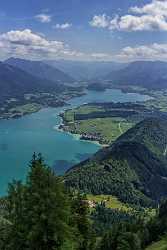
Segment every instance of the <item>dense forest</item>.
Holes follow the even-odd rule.
[[[154,205],[167,195],[167,177],[166,158],[167,136],[167,123],[166,119],[149,118],[141,122],[129,130],[115,141],[112,145],[99,151],[90,159],[69,170],[65,175],[66,185],[80,190],[83,192],[95,194],[104,194],[117,196],[121,201],[144,206],[150,206]]]
[[[32,161],[30,162],[29,171],[26,182],[14,181],[9,185],[7,197],[1,198],[0,215],[0,249],[5,250],[53,250],[58,249],[65,250],[69,249],[78,250],[121,250],[119,249],[127,250],[139,250],[143,249],[152,242],[156,240],[165,233],[167,224],[167,201],[163,202],[154,214],[146,217],[143,212],[136,214],[129,214],[125,212],[117,210],[107,209],[104,203],[98,204],[93,212],[88,205],[86,195],[70,189],[66,189],[64,185],[62,177],[57,177],[49,167],[45,165],[41,155],[37,156],[34,154]]]

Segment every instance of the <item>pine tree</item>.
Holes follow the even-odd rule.
[[[70,229],[68,225],[70,214],[69,200],[65,192],[64,187],[62,183],[59,178],[55,176],[51,169],[45,165],[40,154],[37,158],[34,156],[30,167],[31,169],[27,181],[27,202],[26,200],[28,215],[27,213],[28,222],[27,220],[28,230],[28,241],[30,245],[30,249],[37,250],[51,250],[60,249],[64,243],[70,239]]]
[[[85,195],[78,194],[77,197],[74,198],[73,203],[73,209],[72,209],[74,216],[74,220],[76,224],[77,229],[79,236],[79,250],[93,250],[95,246],[95,236],[93,231],[92,228],[89,217],[89,209],[86,197]]]
[[[8,214],[7,218],[10,222],[11,224],[9,232],[8,248],[5,249],[14,249],[16,250],[27,249],[26,238],[27,231],[26,230],[26,221],[25,219],[27,215],[26,216],[25,203],[25,194],[26,190],[24,185],[19,181],[13,181],[13,183],[9,184],[8,194],[7,201],[7,208]]]
[[[15,250],[56,250],[60,249],[67,250],[76,249],[76,244],[71,233],[73,229],[69,226],[69,222],[71,214],[70,202],[61,179],[55,175],[51,169],[45,165],[40,154],[37,158],[34,153],[30,166],[29,174],[26,182],[24,185],[19,182],[13,182],[9,187],[7,202],[8,218],[11,223],[11,229],[9,235],[9,245],[4,249]]]

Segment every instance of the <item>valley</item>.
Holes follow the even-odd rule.
[[[104,100],[108,102],[112,101],[116,103],[118,101],[124,102],[137,100],[138,101],[148,100],[150,98],[145,95],[124,93],[119,90],[111,90],[111,89],[104,92],[100,95],[95,91],[87,91],[86,94],[68,100],[68,105],[61,107],[49,107],[40,109],[40,111],[21,117],[18,119],[8,119],[10,120],[2,119],[0,122],[0,131],[1,135],[0,142],[0,160],[3,166],[2,171],[3,174],[0,179],[1,187],[1,194],[5,193],[7,188],[7,184],[12,178],[24,180],[27,170],[26,165],[34,152],[41,152],[44,156],[47,162],[54,170],[58,174],[63,174],[72,166],[86,159],[98,151],[102,146],[91,141],[78,140],[79,138],[68,133],[60,131],[58,128],[62,122],[62,120],[59,114],[69,108],[77,108],[85,103],[96,102],[104,102]],[[16,142],[19,142],[16,148]],[[23,152],[21,156],[19,152]]]
[[[80,139],[84,140],[97,141],[103,145],[108,145],[114,142],[120,135],[124,133],[130,128],[136,124],[144,119],[151,117],[159,117],[166,116],[167,102],[165,91],[154,91],[154,94],[148,91],[147,94],[153,97],[148,100],[131,103],[116,103],[109,102],[93,103],[83,104],[82,106],[72,109],[68,109],[63,113],[60,114],[63,120],[62,124],[58,127],[64,131],[80,135]]]
[[[167,250],[167,0],[105,0],[67,0],[56,1],[52,0],[6,0],[0,2],[0,250]]]
[[[38,166],[50,171],[53,178],[57,178],[66,190],[66,195],[72,198],[73,210],[76,205],[74,201],[79,199],[81,206],[87,207],[86,215],[90,223],[96,244],[106,242],[105,237],[111,230],[115,230],[122,234],[122,230],[137,237],[145,248],[154,240],[158,241],[158,236],[154,238],[151,232],[155,225],[157,220],[162,223],[159,217],[161,206],[157,209],[162,200],[167,196],[167,153],[167,90],[159,88],[147,88],[147,84],[135,83],[131,85],[121,83],[117,85],[115,79],[111,84],[109,80],[77,80],[46,62],[30,61],[11,58],[0,66],[4,70],[4,74],[0,75],[0,81],[6,79],[8,92],[5,88],[0,95],[1,104],[0,121],[0,160],[2,164],[0,181],[1,187],[0,194],[6,197],[7,189],[7,183],[11,183],[12,179],[20,179],[25,185],[29,171],[28,163],[32,154]],[[6,208],[4,208],[6,200],[2,198],[0,202],[0,225],[6,222]],[[117,65],[121,78],[121,72],[126,75],[129,70],[128,66]],[[13,78],[17,79],[15,92],[12,93],[10,84],[15,85]],[[146,243],[143,232],[145,226],[149,233]],[[164,245],[163,240],[149,247]],[[43,166],[43,157],[51,169]],[[39,156],[33,155],[34,152],[40,152]],[[138,73],[143,74],[144,67]],[[34,178],[40,184],[40,178]],[[163,234],[163,229],[157,235]],[[32,159],[29,165],[34,164]],[[132,228],[137,231],[132,233]],[[133,78],[134,74],[129,74]]]

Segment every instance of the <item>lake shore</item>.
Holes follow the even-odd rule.
[[[42,109],[45,108],[50,108],[48,107],[55,108],[64,107],[70,105],[67,102],[74,98],[82,96],[86,94],[84,92],[80,93],[77,92],[73,93],[69,93],[68,96],[64,95],[62,95],[62,97],[58,99],[56,97],[52,97],[48,102],[48,100],[46,97],[46,96],[41,99],[37,99],[34,101],[19,101],[19,104],[10,104],[10,102],[9,100],[10,108],[6,108],[2,107],[0,109],[0,120],[7,119],[5,120],[14,119],[18,119],[26,115],[32,114],[38,112]]]
[[[128,102],[144,101],[147,99],[141,95],[136,94],[132,95],[128,95],[118,90],[108,90],[99,94],[99,92],[87,91],[85,95],[80,96],[82,97],[71,98],[69,102],[70,106],[42,109],[48,105],[42,105],[41,110],[31,115],[25,115],[24,118],[5,120],[0,120],[1,141],[0,148],[1,171],[2,173],[0,178],[1,188],[0,194],[5,194],[7,189],[7,183],[11,182],[14,179],[24,180],[28,170],[28,164],[33,152],[42,153],[43,157],[46,159],[47,165],[53,167],[57,174],[61,175],[68,170],[69,166],[62,168],[61,160],[69,162],[75,162],[76,164],[84,160],[97,152],[102,147],[99,143],[95,141],[88,142],[80,140],[80,135],[69,136],[66,132],[59,132],[54,130],[53,127],[60,125],[62,121],[58,115],[62,111],[68,108],[74,108],[80,106],[85,103],[96,102]],[[40,95],[41,101],[44,100]],[[61,163],[56,164],[57,161]]]
[[[97,145],[104,148],[104,147],[108,147],[110,145],[108,144],[103,144],[97,140],[82,139],[82,134],[79,134],[73,133],[70,131],[65,130],[62,128],[59,127],[63,125],[64,124],[60,124],[60,125],[54,127],[54,129],[60,132],[69,134],[73,136],[76,140],[87,141]]]

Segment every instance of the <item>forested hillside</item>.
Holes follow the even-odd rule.
[[[99,194],[110,194],[115,195],[125,202],[139,204],[143,206],[147,206],[157,202],[167,195],[167,172],[166,161],[167,121],[164,119],[151,118],[143,121],[138,124],[116,140],[116,142],[109,147],[102,149],[89,160],[84,162],[68,171],[65,176],[66,185],[76,188],[88,193]]]
[[[41,155],[37,156],[34,154],[32,160],[29,165],[29,171],[26,182],[14,181],[9,184],[8,193],[5,197],[0,199],[0,249],[7,250],[71,250],[135,250],[142,250],[154,241],[156,241],[165,234],[167,223],[167,202],[163,201],[157,210],[153,213],[140,209],[138,213],[132,213],[132,209],[128,211],[110,209],[105,206],[105,202],[97,204],[95,208],[91,208],[85,194],[81,194],[76,190],[72,190],[66,189],[61,178],[56,176],[53,172],[44,162]]]
[[[14,66],[8,65],[9,64],[0,63],[0,100],[2,101],[7,99],[8,98],[20,97],[27,93],[31,93],[49,91],[54,91],[52,90],[59,92],[63,91],[65,89],[64,85],[61,84],[61,85],[51,81],[43,79],[43,80],[32,75]]]
[[[6,60],[5,63],[19,68],[30,74],[35,76],[43,80],[45,79],[50,81],[57,82],[73,82],[74,80],[72,77],[60,70],[45,63],[41,61],[34,61],[17,58],[10,58]]]

